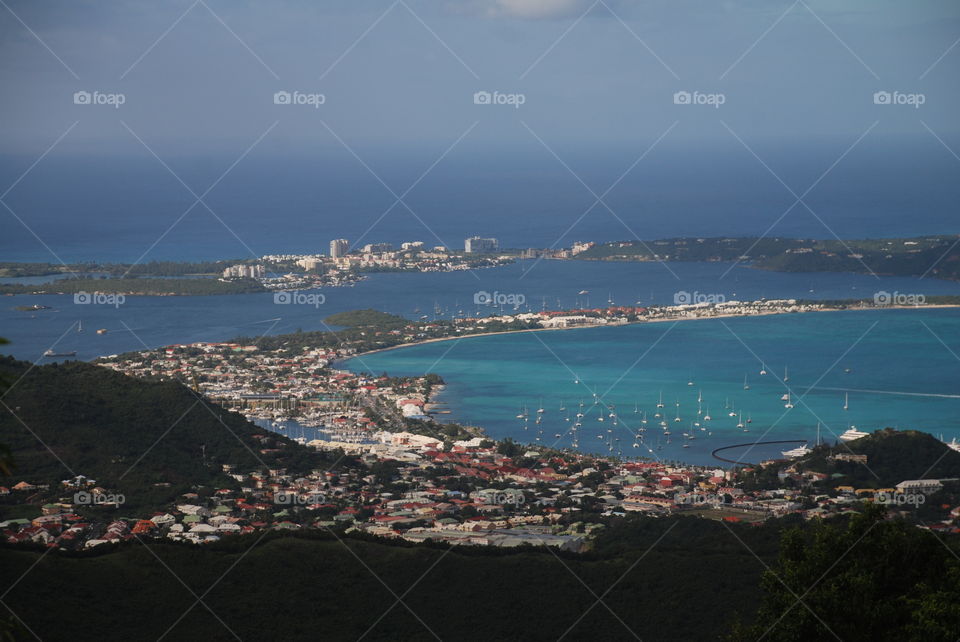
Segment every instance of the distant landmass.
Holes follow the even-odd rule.
[[[757,268],[785,272],[839,272],[872,273],[890,276],[929,276],[954,280],[960,279],[960,238],[954,235],[938,235],[925,237],[857,240],[820,240],[771,237],[702,238],[688,237],[646,241],[621,241],[598,244],[575,254],[573,258],[581,260],[635,261],[740,261]]]

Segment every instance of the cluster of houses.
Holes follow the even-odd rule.
[[[590,536],[612,519],[635,513],[656,517],[686,513],[714,519],[760,523],[769,517],[799,514],[808,519],[857,511],[866,502],[887,503],[892,511],[913,511],[949,480],[906,480],[890,489],[859,489],[840,485],[828,492],[812,491],[810,483],[822,481],[815,473],[798,473],[789,466],[780,473],[806,485],[806,490],[784,488],[748,491],[743,488],[738,471],[643,461],[628,462],[565,452],[528,450],[510,442],[500,444],[480,437],[445,443],[440,439],[404,432],[379,432],[375,443],[361,446],[356,467],[295,475],[283,469],[240,472],[224,464],[230,487],[185,493],[170,505],[145,515],[125,515],[123,495],[82,476],[62,482],[59,498],[40,504],[37,517],[0,521],[0,532],[7,542],[26,542],[67,549],[87,548],[140,537],[160,537],[200,544],[266,529],[283,530],[337,528],[414,542],[433,541],[462,545],[503,546],[546,545],[579,552],[589,546]],[[8,504],[12,496],[27,504],[37,497],[50,497],[52,490],[22,481],[11,488],[0,488]],[[960,505],[942,521],[927,527],[960,533]]]

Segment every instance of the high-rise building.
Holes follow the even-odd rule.
[[[464,248],[466,253],[483,253],[496,251],[499,247],[498,239],[493,238],[472,237],[465,240]]]
[[[333,258],[338,258],[346,255],[349,249],[349,241],[345,239],[338,239],[330,241],[330,256]]]

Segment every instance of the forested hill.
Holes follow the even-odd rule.
[[[960,238],[955,235],[937,235],[929,237],[851,240],[736,237],[724,238],[676,238],[646,241],[623,241],[598,244],[576,255],[576,259],[590,260],[681,261],[743,261],[757,268],[788,272],[818,272],[822,271],[868,273],[872,272],[880,275],[917,276],[923,275],[954,280],[960,279]]]
[[[53,492],[63,480],[80,474],[95,479],[100,486],[116,489],[124,494],[128,511],[163,504],[187,487],[212,485],[232,487],[234,481],[223,473],[223,464],[231,464],[241,473],[271,467],[285,467],[295,472],[321,468],[329,457],[255,426],[240,415],[225,411],[176,382],[151,382],[135,379],[102,367],[76,362],[37,366],[4,357],[0,359],[0,374],[11,388],[2,400],[14,413],[0,408],[0,441],[11,448],[15,481],[50,484]]]

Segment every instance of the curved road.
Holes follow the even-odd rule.
[[[804,444],[809,442],[802,440],[775,440],[777,441],[754,442],[750,442],[726,446],[713,450],[711,454],[713,457],[721,461],[734,464],[743,464],[756,465],[749,462],[727,459],[717,454],[723,451],[736,448],[741,448],[751,446],[781,444]]]

